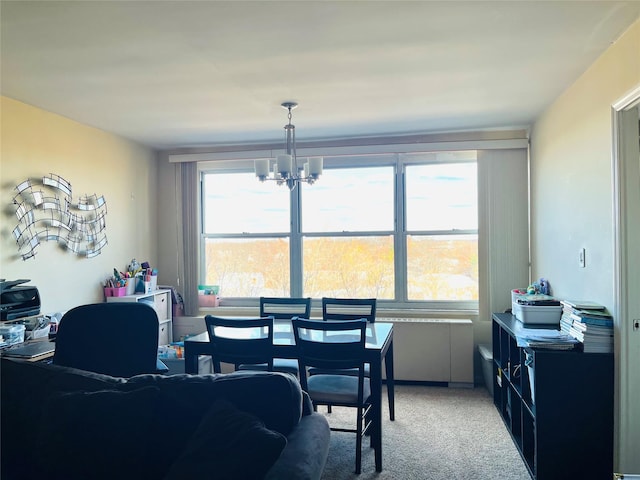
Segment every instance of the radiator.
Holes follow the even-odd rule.
[[[394,324],[394,380],[426,382],[443,382],[451,386],[473,386],[474,378],[473,355],[474,342],[473,337],[473,325],[471,319],[387,318],[376,318],[380,322],[390,322]]]

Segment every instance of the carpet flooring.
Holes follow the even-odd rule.
[[[321,480],[366,479],[388,480],[530,480],[529,474],[486,389],[482,387],[471,389],[405,385],[396,385],[396,421],[390,422],[385,392],[383,390],[383,472],[375,472],[374,454],[367,437],[363,442],[362,474],[355,475],[355,434],[332,431],[328,460]],[[355,409],[334,407],[332,414],[326,414],[326,407],[319,407],[319,411],[326,415],[331,426],[355,426]]]

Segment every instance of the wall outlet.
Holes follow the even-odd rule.
[[[586,253],[585,248],[581,248],[579,252],[579,265],[581,268],[585,268],[586,266]]]

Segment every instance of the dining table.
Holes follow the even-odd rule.
[[[374,449],[375,455],[375,468],[378,472],[382,471],[382,404],[383,364],[388,395],[391,420],[394,420],[394,401],[393,344],[393,324],[385,322],[375,322],[367,324],[365,352],[366,360],[370,367],[370,380],[372,400],[372,420],[371,445]],[[297,358],[297,350],[291,320],[281,319],[274,320],[273,351],[274,358],[286,358],[293,359]],[[204,333],[186,338],[184,342],[185,373],[192,374],[198,374],[199,356],[213,354],[208,334]]]

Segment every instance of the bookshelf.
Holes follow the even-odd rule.
[[[611,478],[613,470],[613,418],[614,366],[613,355],[608,353],[584,353],[579,350],[553,350],[522,348],[517,346],[516,333],[522,324],[511,314],[495,313],[492,321],[494,402],[533,479],[544,480],[563,478]],[[526,364],[528,358],[534,362],[531,370]]]

